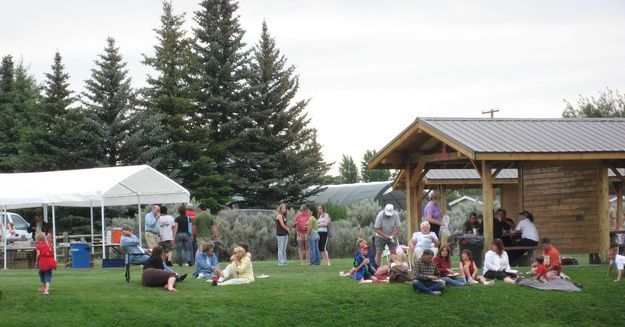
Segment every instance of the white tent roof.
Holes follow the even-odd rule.
[[[182,203],[189,202],[190,194],[186,189],[156,170],[146,165],[113,167],[48,172],[0,174],[0,206],[8,209],[32,207],[40,207],[45,204],[60,206],[85,207],[110,206],[156,203]]]

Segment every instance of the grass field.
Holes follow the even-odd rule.
[[[611,278],[606,277],[606,266],[567,267],[566,272],[584,287],[582,293],[548,292],[498,282],[493,286],[479,286],[447,288],[441,297],[416,294],[408,284],[360,284],[345,277],[339,277],[338,272],[349,267],[351,259],[333,260],[333,266],[299,266],[294,260],[287,267],[277,267],[274,262],[254,262],[255,275],[268,274],[270,278],[258,280],[253,285],[216,287],[199,280],[188,279],[177,285],[179,293],[171,293],[155,288],[143,288],[140,283],[141,267],[133,266],[131,284],[125,283],[123,269],[115,268],[84,270],[61,270],[54,272],[51,294],[45,297],[36,291],[39,286],[37,271],[33,270],[0,271],[0,326],[88,326],[105,325],[182,326],[285,326],[300,325],[323,326],[362,326],[383,324],[387,326],[440,325],[469,326],[475,325],[609,326],[622,326],[625,319],[625,281],[614,283],[614,272]],[[184,267],[181,271],[191,273],[191,267]]]

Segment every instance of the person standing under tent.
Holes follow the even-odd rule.
[[[163,248],[163,252],[166,258],[166,266],[172,266],[172,254],[174,243],[174,224],[175,226],[174,218],[168,214],[168,209],[164,206],[160,208],[161,215],[158,221],[160,228],[161,234],[161,239],[158,245]]]
[[[174,232],[175,238],[175,245],[177,256],[177,262],[180,267],[183,265],[183,262],[186,258],[187,265],[192,265],[193,260],[191,255],[193,255],[191,241],[191,223],[189,218],[186,213],[186,205],[181,205],[178,210],[179,216],[175,218]]]
[[[34,241],[36,234],[36,233],[41,232],[45,234],[47,234],[51,232],[51,225],[48,223],[43,221],[42,218],[41,214],[37,213],[34,216],[34,221],[30,225],[26,231],[32,233],[32,237],[31,237]]]
[[[146,243],[148,248],[152,249],[158,245],[158,238],[160,234],[160,225],[158,224],[158,220],[160,217],[160,209],[159,205],[153,204],[150,212],[146,214],[145,218],[145,222],[144,233]]]

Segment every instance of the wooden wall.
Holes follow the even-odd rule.
[[[522,210],[519,204],[520,203],[519,190],[519,184],[506,184],[500,186],[500,201],[501,207],[507,211],[507,216],[516,219],[517,214]]]
[[[533,213],[540,238],[548,236],[561,253],[579,253],[600,252],[604,247],[600,231],[603,226],[601,220],[603,207],[601,201],[604,191],[602,174],[606,175],[607,181],[607,170],[599,161],[553,162],[543,161],[539,162],[521,162],[522,176],[522,194],[518,197],[523,202],[522,208]]]

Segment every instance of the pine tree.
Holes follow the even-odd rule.
[[[164,143],[173,145],[170,154],[162,157],[162,167],[169,177],[176,179],[186,185],[190,185],[193,181],[183,177],[197,179],[190,170],[191,163],[200,157],[195,144],[204,140],[199,138],[202,134],[194,132],[194,127],[197,125],[193,115],[193,101],[190,87],[191,41],[186,37],[183,27],[184,21],[184,15],[175,15],[170,2],[163,2],[163,11],[160,28],[155,30],[157,36],[158,44],[154,46],[154,57],[144,56],[144,64],[154,69],[157,73],[156,77],[148,76],[147,80],[148,86],[144,91],[147,109],[159,114],[161,118],[160,123],[165,128]]]
[[[344,184],[357,183],[359,180],[358,169],[352,157],[347,155],[343,154],[342,159],[339,165],[339,175],[338,179],[339,183]]]
[[[363,158],[361,162],[361,174],[363,182],[387,181],[391,179],[391,174],[389,170],[384,169],[374,170],[368,169],[368,163],[374,158],[377,153],[377,150],[366,150],[364,154],[363,153]]]
[[[8,161],[11,166],[13,171],[20,172],[25,172],[38,170],[35,164],[30,164],[31,161],[40,159],[36,157],[30,156],[28,160],[29,164],[24,163],[28,161],[21,160],[22,156],[22,151],[25,146],[41,148],[42,159],[47,157],[47,150],[44,145],[45,141],[38,139],[29,140],[26,136],[35,129],[43,129],[46,133],[49,129],[42,121],[43,110],[41,98],[41,87],[23,64],[19,63],[15,69],[15,77],[12,94],[13,124],[9,129],[14,141],[16,152],[10,156]],[[35,142],[33,144],[25,144],[29,141]]]
[[[14,62],[11,55],[7,55],[2,57],[2,62],[0,68],[0,173],[5,173],[13,171],[10,161],[11,157],[17,154],[17,148],[18,138],[12,132],[12,126],[15,126],[14,121],[15,117],[13,109],[13,105],[14,71]]]
[[[312,195],[314,189],[307,189],[313,185],[323,185],[326,181],[325,175],[329,167],[322,159],[314,130],[308,127],[310,120],[304,112],[309,100],[294,101],[299,85],[298,76],[294,74],[295,67],[287,65],[287,60],[276,47],[275,41],[268,32],[267,25],[263,21],[261,39],[254,49],[250,75],[248,82],[250,89],[248,105],[245,114],[245,128],[239,148],[239,156],[234,167],[238,170],[237,194],[243,197],[245,206],[272,207],[281,202],[298,202],[302,200],[303,194]]]
[[[131,87],[131,83],[126,66],[113,38],[108,38],[106,47],[103,54],[99,55],[100,60],[95,61],[97,68],[91,70],[92,74],[91,79],[86,81],[84,96],[84,103],[90,112],[86,117],[86,123],[98,126],[97,134],[99,146],[97,148],[97,158],[103,165],[112,166],[134,164],[150,164],[157,167],[162,150],[159,145],[166,134],[159,123],[161,117],[150,117],[156,113],[146,113],[144,109],[138,107],[136,94]]]
[[[245,104],[245,80],[248,69],[248,51],[244,50],[245,45],[242,40],[244,33],[235,12],[238,8],[238,3],[228,0],[205,0],[200,3],[201,9],[195,12],[195,20],[198,25],[194,30],[195,36],[193,74],[196,78],[193,85],[196,104],[195,115],[196,125],[192,132],[209,136],[195,148],[200,151],[199,157],[192,164],[196,176],[185,176],[186,180],[194,180],[189,186],[200,200],[212,203],[214,208],[218,204],[222,205],[232,200],[233,181],[242,176],[235,176],[230,168],[236,157],[237,150],[243,125],[241,119]]]

